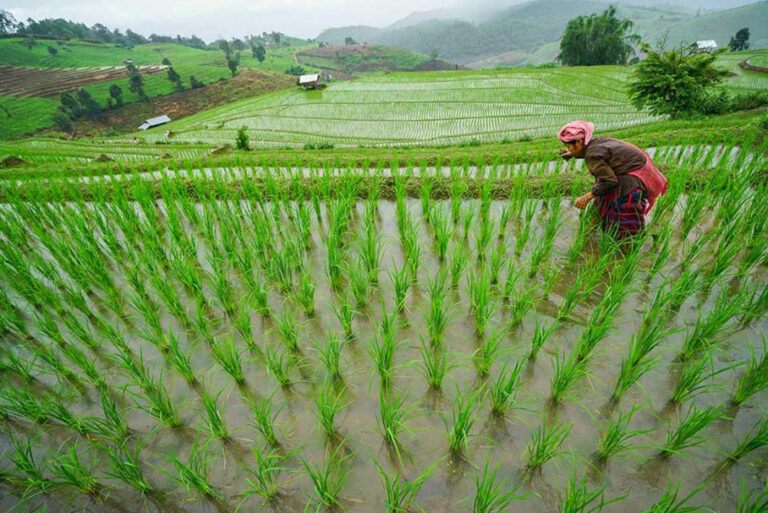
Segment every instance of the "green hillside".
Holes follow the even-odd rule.
[[[407,71],[423,69],[433,65],[432,69],[448,68],[453,69],[452,65],[439,61],[433,61],[429,56],[410,51],[405,49],[375,45],[354,44],[350,45],[329,46],[306,49],[296,53],[297,59],[303,64],[324,69],[341,71],[347,73],[353,73],[383,71]]]
[[[75,41],[59,42],[40,40],[30,49],[18,38],[0,39],[0,64],[22,67],[69,68],[123,66],[126,59],[131,59],[136,66],[151,65],[160,65],[164,58],[169,59],[173,67],[181,75],[184,86],[189,88],[189,79],[191,75],[207,84],[231,77],[222,51],[203,50],[170,43],[144,44],[128,49],[112,45]],[[19,98],[0,95],[0,133],[3,138],[13,138],[53,125],[51,118],[59,103],[56,98]],[[269,47],[264,63],[259,63],[248,50],[241,53],[241,67],[266,71],[283,72],[295,63],[293,52],[309,46]],[[138,101],[138,96],[129,91],[127,78],[90,84],[85,87],[100,103],[105,104],[110,86],[117,83],[123,90],[123,96],[126,102]],[[174,93],[176,88],[167,78],[166,73],[144,74],[145,90],[149,98]],[[57,55],[50,55],[48,45],[57,48]]]
[[[747,26],[750,30],[750,48],[768,48],[768,1],[762,1],[756,3],[687,19],[673,26],[669,33],[669,42],[673,44],[694,42],[698,40],[715,40],[719,46],[727,46],[730,39],[739,29]]]

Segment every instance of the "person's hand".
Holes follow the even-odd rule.
[[[594,195],[590,192],[576,199],[574,204],[576,208],[580,209],[584,209],[588,204],[594,197]]]
[[[566,160],[566,161],[571,159],[573,157],[567,149],[563,150],[561,150],[559,154],[562,159]]]

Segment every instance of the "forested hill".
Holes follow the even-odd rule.
[[[423,53],[430,53],[435,47],[439,50],[441,58],[470,65],[483,61],[499,64],[539,63],[553,58],[556,54],[556,46],[569,20],[579,15],[601,12],[607,7],[608,2],[589,0],[577,3],[564,0],[536,0],[498,11],[486,21],[475,23],[463,20],[432,19],[404,27],[398,23],[386,28],[359,26],[328,29],[317,36],[317,40],[340,44],[347,36],[357,41],[401,47]],[[767,46],[768,2],[763,1],[745,6],[698,16],[695,10],[679,6],[662,6],[644,7],[625,4],[618,5],[618,15],[635,21],[636,31],[647,40],[652,42],[668,33],[668,41],[677,43],[683,40],[714,39],[723,46],[735,31],[746,26],[752,31],[753,47]]]

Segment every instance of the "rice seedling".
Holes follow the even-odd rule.
[[[759,361],[753,351],[750,358],[746,363],[746,369],[739,378],[731,400],[731,404],[740,405],[759,392],[768,388],[768,347],[765,336],[763,336],[763,353]]]
[[[692,332],[686,337],[680,354],[680,358],[685,361],[695,356],[715,342],[722,333],[734,326],[728,322],[734,318],[741,309],[741,302],[736,298],[729,298],[725,289],[718,297],[717,302],[713,310],[709,312],[705,317],[700,314]]]
[[[378,283],[378,276],[383,248],[382,238],[376,229],[374,220],[370,216],[366,215],[363,232],[363,235],[358,238],[359,250],[358,257],[364,265],[370,283]]]
[[[685,417],[681,420],[676,428],[672,429],[671,426],[668,430],[660,453],[662,457],[668,457],[674,454],[679,454],[684,450],[693,447],[697,447],[703,444],[708,438],[699,434],[714,421],[725,418],[720,407],[710,407],[701,409],[697,409],[694,405],[691,405]]]
[[[431,214],[431,197],[433,185],[433,181],[432,177],[424,176],[421,181],[420,190],[420,194],[422,213],[422,217],[426,220],[430,220]]]
[[[313,317],[315,313],[315,286],[309,273],[304,273],[300,279],[297,294],[297,298],[303,309],[306,316],[309,317]]]
[[[395,303],[394,307],[396,313],[400,313],[404,311],[405,308],[406,296],[411,283],[409,276],[408,269],[404,263],[400,270],[395,270],[388,273],[393,284],[394,301]]]
[[[524,202],[525,204],[525,217],[522,229],[516,236],[515,247],[515,255],[519,257],[521,254],[530,236],[531,226],[532,220],[537,209],[537,201],[532,200],[528,200]]]
[[[258,447],[254,447],[253,452],[256,462],[256,468],[248,468],[251,477],[246,479],[248,488],[242,492],[247,496],[253,495],[257,495],[268,501],[274,501],[279,497],[281,484],[280,477],[285,472],[291,470],[286,463],[294,456],[294,451],[288,453],[284,453],[269,447],[262,449]]]
[[[546,463],[560,454],[560,448],[570,433],[572,426],[569,424],[549,424],[543,419],[541,424],[531,436],[526,449],[527,468],[530,470],[538,469]]]
[[[212,462],[211,453],[208,448],[210,440],[200,444],[197,436],[193,441],[189,448],[188,462],[184,463],[177,458],[175,454],[169,454],[167,458],[173,465],[176,470],[176,474],[171,476],[184,487],[187,492],[194,490],[206,497],[214,499],[222,500],[221,494],[210,484],[211,466]]]
[[[10,453],[4,451],[4,457],[14,464],[16,470],[23,475],[18,475],[8,476],[7,480],[24,487],[23,497],[33,496],[37,493],[45,493],[54,483],[43,475],[44,468],[36,461],[33,449],[37,444],[38,438],[21,438],[8,431],[8,438],[13,449]]]
[[[283,406],[275,408],[273,400],[274,396],[274,391],[270,396],[257,400],[248,400],[247,402],[253,416],[253,420],[251,424],[262,436],[267,444],[274,446],[278,444],[278,442],[275,431],[276,420]]]
[[[565,488],[564,496],[561,502],[560,509],[561,513],[590,513],[602,511],[606,505],[623,500],[626,496],[617,498],[610,501],[605,501],[605,493],[606,485],[590,491],[586,476],[580,476],[575,468],[570,476]]]
[[[475,241],[477,257],[478,261],[485,261],[487,250],[493,236],[493,225],[487,216],[481,216],[481,220],[480,229]]]
[[[44,424],[48,419],[47,410],[37,397],[31,393],[29,389],[25,387],[4,387],[0,389],[0,397],[6,402],[2,405],[4,416],[14,416],[28,419],[35,423]]]
[[[427,330],[430,340],[433,345],[441,345],[449,320],[448,309],[445,303],[446,295],[445,285],[446,277],[445,271],[441,270],[436,273],[435,278],[428,282],[428,286],[430,298],[429,308],[424,314],[425,322],[427,326]]]
[[[671,245],[673,224],[667,223],[661,230],[659,234],[654,235],[653,250],[655,256],[647,273],[646,281],[649,282],[660,272],[669,260],[671,253]]]
[[[111,469],[105,472],[107,476],[125,483],[143,494],[151,493],[153,488],[147,481],[144,475],[139,456],[140,450],[140,441],[136,442],[132,451],[127,448],[127,441],[123,440],[121,444],[116,448],[111,446],[105,446],[104,449],[109,457]]]
[[[491,411],[493,415],[502,416],[509,409],[514,406],[515,399],[515,395],[521,384],[520,375],[523,368],[523,363],[519,361],[510,367],[508,362],[504,364],[496,381],[491,384],[489,388],[489,396],[491,404]]]
[[[687,238],[694,226],[698,225],[700,219],[709,200],[709,195],[702,193],[688,195],[688,197],[683,211],[681,227],[679,234],[680,240],[684,240]]]
[[[182,350],[175,335],[171,332],[167,337],[167,345],[169,349],[167,356],[167,361],[176,369],[179,374],[187,383],[192,384],[197,383],[197,377],[191,366],[189,355]]]
[[[565,266],[566,269],[570,269],[575,265],[576,261],[582,253],[584,247],[586,243],[592,224],[592,217],[590,212],[586,209],[580,211],[578,228],[568,251],[567,260]]]
[[[451,208],[451,217],[454,225],[458,224],[459,218],[460,218],[462,197],[467,188],[465,181],[458,177],[455,177],[451,182],[450,188]]]
[[[544,323],[537,319],[535,324],[534,333],[531,342],[531,347],[528,353],[527,358],[530,360],[535,360],[540,350],[554,332],[560,325],[560,321],[556,319],[547,327],[545,327]]]
[[[395,450],[396,454],[400,457],[400,448],[401,446],[400,437],[403,432],[413,436],[413,433],[405,422],[415,417],[414,411],[406,406],[406,398],[393,391],[388,390],[382,386],[379,392],[379,398],[381,431],[385,442]]]
[[[426,342],[423,337],[420,337],[421,347],[421,361],[419,365],[420,370],[430,388],[437,390],[441,389],[443,381],[448,374],[450,370],[454,365],[449,361],[447,352],[443,346],[430,347]]]
[[[677,384],[669,401],[674,404],[680,404],[707,391],[712,385],[711,381],[715,377],[720,374],[728,371],[737,365],[736,364],[717,370],[714,369],[714,361],[711,354],[709,353],[697,360],[692,360],[685,363]]]
[[[341,507],[341,503],[339,495],[345,483],[350,470],[347,461],[353,454],[344,454],[345,448],[344,444],[338,444],[334,450],[329,454],[327,454],[325,460],[322,465],[303,460],[302,462],[312,483],[315,494],[315,499],[322,505],[330,509]]]
[[[462,228],[464,236],[464,240],[467,241],[471,227],[474,217],[477,212],[477,207],[475,204],[471,204],[462,214]]]
[[[437,256],[441,264],[446,260],[448,245],[453,234],[453,229],[448,219],[448,215],[441,208],[435,208],[433,212],[431,212],[430,219],[433,230],[435,243],[435,248]]]
[[[670,480],[667,490],[657,502],[642,513],[697,513],[701,511],[701,508],[697,506],[685,506],[701,489],[701,486],[685,497],[679,500],[677,499],[679,492],[680,484],[674,484]]]
[[[382,386],[389,386],[393,377],[394,369],[394,361],[395,351],[398,345],[395,341],[394,334],[390,330],[382,334],[375,334],[368,348],[369,355],[373,361],[375,369],[379,377]]]
[[[332,304],[331,307],[339,322],[344,333],[346,339],[350,339],[353,335],[352,324],[356,313],[345,294],[340,299],[338,308]]]
[[[264,351],[264,362],[266,367],[269,372],[276,380],[280,386],[285,388],[290,386],[292,382],[290,375],[293,368],[292,360],[283,352],[278,349],[271,344],[267,344]]]
[[[346,341],[329,333],[324,345],[319,345],[317,348],[320,359],[329,375],[332,380],[337,381],[341,379],[341,357],[343,349],[346,345]]]
[[[466,268],[469,261],[469,256],[463,245],[454,245],[450,261],[450,266],[451,286],[453,289],[457,289],[463,273]]]
[[[473,273],[468,276],[468,293],[470,301],[470,310],[473,314],[475,321],[476,334],[481,338],[485,337],[487,325],[493,313],[495,299],[493,295],[490,274],[485,267],[483,270],[477,273]]]
[[[227,336],[212,340],[210,345],[213,358],[235,381],[238,384],[243,384],[245,380],[242,368],[242,352],[238,348],[231,336]]]
[[[748,290],[746,289],[742,292],[745,296],[743,309],[741,313],[741,320],[740,325],[743,327],[753,320],[762,316],[768,309],[768,284],[765,284],[760,291],[759,286],[755,286],[750,294]],[[747,293],[750,296],[746,297]]]
[[[473,513],[501,513],[507,510],[513,502],[527,499],[528,494],[518,494],[519,487],[509,486],[508,482],[504,480],[497,482],[497,476],[499,469],[498,465],[491,470],[490,467],[490,455],[487,455],[482,471],[477,471],[474,476],[475,488],[475,495],[473,501],[472,509]]]
[[[580,378],[589,374],[587,367],[588,360],[579,358],[577,352],[574,351],[567,356],[562,353],[552,359],[553,373],[550,381],[551,385],[550,399],[553,403],[558,404],[571,392]]]
[[[99,391],[102,410],[104,417],[95,421],[90,421],[89,431],[94,432],[99,431],[102,435],[118,444],[129,436],[129,430],[126,421],[117,405],[106,390]]]
[[[299,328],[292,311],[288,308],[283,308],[283,309],[277,319],[277,324],[276,328],[285,346],[289,351],[297,353],[301,352],[298,343]]]
[[[489,375],[491,368],[495,362],[501,351],[501,339],[504,333],[500,331],[495,331],[488,337],[487,337],[473,353],[473,359],[478,377],[484,379]]]
[[[482,388],[475,391],[467,391],[463,393],[457,386],[455,396],[452,403],[450,423],[444,421],[448,435],[448,440],[451,451],[459,453],[468,448],[468,443],[471,429],[475,421],[475,413],[478,402],[483,392]]]
[[[323,430],[326,436],[331,437],[336,436],[338,432],[334,422],[337,414],[346,406],[342,399],[342,393],[335,393],[332,387],[325,385],[320,388],[320,392],[315,396],[314,400],[316,407],[315,415],[318,421],[319,425]]]
[[[747,492],[746,485],[742,481],[742,492],[737,507],[737,513],[763,513],[768,510],[768,485],[765,486],[762,491],[751,492]]]
[[[368,304],[368,299],[371,282],[362,262],[358,261],[357,263],[349,263],[347,272],[350,289],[355,300],[356,308],[362,311],[366,309]]]
[[[217,405],[218,401],[225,389],[222,388],[214,397],[210,396],[206,388],[204,382],[201,386],[200,393],[206,415],[206,421],[208,429],[212,435],[223,440],[227,440],[230,436],[220,410]]]
[[[645,434],[651,431],[650,429],[642,430],[633,430],[629,429],[633,416],[640,407],[639,405],[635,405],[631,410],[621,412],[614,418],[608,421],[601,430],[596,454],[600,460],[605,461],[620,454],[633,451],[636,447],[630,443],[632,439]]]
[[[737,461],[754,451],[768,446],[768,417],[764,417],[756,423],[733,450],[728,455],[729,460],[733,461]]]
[[[374,461],[379,476],[384,487],[386,496],[383,500],[387,513],[398,513],[422,509],[414,502],[417,496],[424,483],[429,479],[434,471],[434,467],[430,466],[419,475],[411,480],[406,480],[397,470],[391,475],[387,474],[378,462]]]
[[[537,285],[533,285],[521,291],[520,288],[515,292],[510,304],[509,309],[511,314],[510,325],[518,325],[524,318],[534,307],[536,303],[536,294],[538,287]]]
[[[77,445],[70,445],[65,450],[58,453],[55,457],[48,461],[48,466],[49,470],[54,477],[53,484],[72,487],[80,491],[85,494],[96,496],[102,487],[93,472],[95,466],[94,462],[87,464],[82,461],[77,449]]]

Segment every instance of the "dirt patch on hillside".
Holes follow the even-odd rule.
[[[244,69],[236,76],[230,79],[217,81],[202,88],[188,90],[165,96],[157,97],[145,102],[131,103],[104,113],[101,119],[95,120],[82,119],[75,122],[74,126],[76,134],[85,136],[102,135],[108,131],[112,133],[134,132],[140,124],[147,119],[164,114],[175,120],[218,106],[238,100],[293,86],[296,78],[281,74]]]

